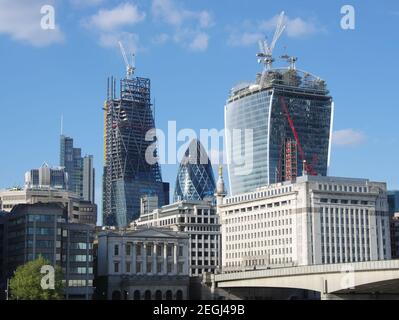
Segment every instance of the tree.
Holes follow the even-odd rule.
[[[59,266],[55,267],[54,278],[54,289],[48,289],[46,286],[42,287],[42,282],[45,282],[49,275],[41,272],[43,266],[51,266],[50,262],[46,260],[41,256],[35,260],[29,262],[24,265],[18,267],[10,281],[9,287],[10,289],[12,299],[23,300],[61,300],[63,297],[63,285],[62,281],[63,277],[61,268]]]

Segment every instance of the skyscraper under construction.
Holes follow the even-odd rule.
[[[260,42],[259,62],[264,64],[264,69],[262,73],[258,74],[254,82],[241,83],[232,89],[225,107],[225,124],[226,130],[233,139],[227,139],[228,166],[230,182],[230,191],[233,195],[252,191],[259,187],[277,182],[293,180],[304,172],[310,175],[327,175],[327,171],[329,159],[334,104],[324,81],[318,77],[306,72],[297,69],[295,64],[297,59],[286,55],[281,57],[289,62],[289,68],[273,68],[272,64],[274,60],[272,54],[276,42],[284,30],[284,13],[282,13],[279,20],[273,40],[270,45],[265,41]],[[251,132],[251,139],[246,141],[245,130]]]
[[[123,227],[139,217],[142,199],[150,197],[157,200],[159,206],[169,204],[169,183],[162,183],[161,171],[158,163],[150,164],[146,161],[146,150],[156,141],[146,141],[145,137],[148,131],[155,127],[150,94],[150,79],[138,77],[132,77],[128,75],[120,81],[120,96],[116,98],[116,81],[112,78],[108,80],[108,96],[104,106],[104,165],[103,188],[103,225]]]

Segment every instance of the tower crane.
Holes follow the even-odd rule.
[[[129,60],[124,47],[121,41],[118,41],[121,52],[126,66],[126,76],[129,80],[132,77],[135,71],[135,54],[133,53],[131,54],[131,58],[129,62]]]
[[[267,39],[258,41],[260,51],[257,55],[258,59],[258,63],[263,63],[264,67],[261,78],[260,83],[261,87],[263,85],[265,77],[268,71],[270,71],[272,67],[272,63],[274,62],[273,55],[273,51],[278,40],[282,34],[286,27],[284,23],[284,11],[282,11],[278,18],[276,29],[271,43],[269,46]]]

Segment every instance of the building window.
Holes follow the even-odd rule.
[[[149,262],[147,264],[147,273],[152,273],[152,264],[153,263]]]
[[[168,263],[167,266],[167,273],[171,273],[172,271],[172,263]]]
[[[152,245],[147,245],[146,250],[147,257],[148,256],[152,256]]]
[[[114,245],[114,256],[118,256],[119,254],[119,245]]]
[[[162,273],[163,265],[162,263],[158,263],[157,266],[157,273]]]
[[[137,273],[141,273],[142,271],[142,263],[141,262],[137,262],[136,265],[136,271]]]
[[[132,245],[128,244],[126,246],[126,255],[129,256],[131,255],[131,246]]]
[[[172,252],[173,246],[169,245],[167,247],[167,256],[170,257],[172,256]]]
[[[179,263],[178,266],[178,273],[180,274],[184,273],[183,272],[184,263]]]
[[[141,252],[141,245],[138,244],[136,247],[136,254],[137,256],[141,256],[142,255]]]
[[[115,262],[114,265],[114,272],[117,273],[119,272],[119,262]]]
[[[131,271],[131,263],[130,262],[126,262],[126,273],[130,273]]]

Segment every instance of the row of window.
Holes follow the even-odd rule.
[[[225,220],[225,224],[240,224],[244,222],[258,221],[264,219],[272,219],[284,217],[292,214],[292,209],[288,209],[286,210],[280,210],[251,214],[249,214],[244,216],[240,216],[232,218],[229,218]]]
[[[226,245],[228,251],[229,250],[243,249],[250,248],[268,246],[272,246],[292,244],[292,237],[288,238],[283,238],[268,240],[261,240],[250,242],[240,242]]]
[[[288,235],[292,235],[292,228],[280,228],[278,229],[261,232],[245,233],[241,233],[233,235],[230,235],[226,236],[227,241],[238,241],[250,239],[255,239],[259,237],[272,237]]]
[[[136,244],[135,246],[134,244],[136,251],[136,256],[141,256],[144,252],[144,244]],[[153,256],[154,252],[154,245],[150,244],[146,244],[146,256]],[[159,257],[163,256],[164,245],[155,245],[156,255]],[[126,244],[125,247],[125,255],[127,256],[131,256],[132,254],[133,244]],[[167,245],[167,256],[170,257],[174,254],[173,253],[174,245]],[[117,244],[115,244],[114,247],[114,256],[119,256],[120,252],[119,248],[121,247]],[[184,247],[182,246],[178,246],[178,257],[182,257],[184,253]]]
[[[326,191],[331,191],[350,192],[354,192],[365,193],[369,192],[369,188],[365,186],[355,186],[339,185],[323,184],[319,184],[318,187],[319,190]]]
[[[155,265],[151,262],[147,262],[145,265],[143,262],[136,262],[136,268],[135,272],[138,273],[143,273],[144,271],[144,265],[146,268],[146,272],[147,274],[160,273],[165,273],[164,267],[165,269],[164,262],[160,262]],[[124,273],[131,273],[133,272],[132,267],[132,263],[130,262],[126,262],[125,264],[125,268]],[[184,263],[180,261],[177,265],[177,273],[181,275],[184,271]],[[120,267],[121,263],[115,260],[114,265],[114,273],[119,273],[122,271]],[[173,264],[171,263],[167,263],[166,266],[166,272],[169,274],[173,272]],[[155,269],[157,270],[153,270],[153,267],[157,268]]]
[[[229,198],[226,199],[226,203],[229,204],[245,201],[259,199],[272,196],[279,195],[287,193],[292,192],[292,186],[288,186],[290,187],[284,187],[265,191],[261,191],[254,193],[242,195],[237,196]]]

